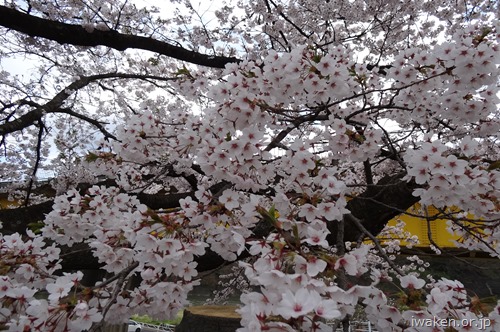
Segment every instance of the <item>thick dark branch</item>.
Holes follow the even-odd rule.
[[[369,186],[373,185],[373,175],[370,162],[368,158],[367,160],[363,162],[365,177],[366,182]]]
[[[40,163],[42,155],[41,152],[42,146],[42,142],[43,134],[45,129],[44,125],[40,120],[39,122],[39,130],[37,140],[36,151],[35,164],[33,168],[33,173],[28,185],[27,192],[24,205],[29,207],[29,202],[31,191],[33,187],[34,181],[34,179],[37,173]]]
[[[21,104],[30,105],[36,108],[14,120],[0,125],[0,135],[6,135],[21,130],[30,126],[41,120],[44,115],[50,113],[64,113],[81,119],[90,123],[98,128],[102,132],[105,137],[117,139],[104,128],[100,122],[78,113],[62,107],[65,101],[70,97],[72,93],[86,86],[92,82],[104,79],[114,78],[131,79],[152,79],[166,81],[174,80],[176,78],[169,78],[147,75],[119,73],[106,73],[89,76],[82,76],[77,80],[70,84],[44,105],[39,105],[35,103],[27,101],[21,101]]]
[[[54,110],[53,114],[54,113],[61,113],[73,116],[73,117],[78,118],[86,122],[91,124],[95,127],[103,134],[106,139],[110,139],[117,140],[115,136],[105,129],[103,123],[99,121],[69,109],[65,108],[59,108],[61,109]]]
[[[155,39],[139,36],[124,34],[114,31],[103,31],[94,29],[91,33],[80,25],[68,24],[32,16],[4,6],[0,6],[0,25],[13,30],[35,37],[39,37],[55,41],[61,44],[68,44],[82,46],[106,46],[121,51],[131,48],[146,50],[161,54],[166,56],[194,64],[215,68],[224,68],[226,64],[238,62],[241,60],[233,57],[213,56],[199,53]]]
[[[45,220],[45,215],[51,212],[54,201],[52,200],[46,202],[26,207],[21,207],[13,209],[0,209],[0,222],[2,222],[2,226],[1,232],[4,234],[11,234],[16,233],[25,234],[29,224],[39,222]]]
[[[155,194],[149,194],[141,193],[137,194],[137,198],[141,201],[140,202],[146,205],[152,209],[168,209],[173,208],[180,207],[179,199],[183,199],[189,197],[195,198],[194,192],[188,192],[186,193],[176,193],[163,195]]]

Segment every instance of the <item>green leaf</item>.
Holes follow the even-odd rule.
[[[500,169],[500,160],[496,160],[498,161],[495,161],[491,163],[490,164],[487,169],[489,171],[491,171],[495,169]]]
[[[151,65],[156,66],[159,64],[159,63],[158,59],[151,57],[153,58],[149,58],[148,61]]]
[[[192,78],[192,76],[189,70],[184,66],[182,67],[184,68],[178,69],[178,71],[174,74],[177,76],[184,76],[184,75],[189,77]]]
[[[33,222],[28,224],[28,228],[36,234],[40,234],[42,232],[42,228],[46,225],[41,221],[36,221],[38,222]]]
[[[85,160],[88,162],[95,162],[99,157],[98,155],[91,152],[90,152],[85,156]]]
[[[279,215],[273,205],[268,211],[264,208],[259,206],[258,208],[257,206],[257,212],[263,217],[264,221],[268,222],[272,225],[277,229],[281,228],[277,219],[275,218]]]

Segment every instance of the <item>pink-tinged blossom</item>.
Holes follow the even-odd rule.
[[[308,204],[305,204],[300,207],[299,215],[300,217],[304,217],[310,222],[317,218],[319,216],[319,212],[318,212],[316,207],[312,205],[307,203]]]
[[[286,319],[292,318],[296,318],[300,316],[305,315],[309,313],[314,310],[314,309],[321,300],[320,295],[314,291],[310,291],[303,288],[298,290],[294,293],[288,290],[283,294],[281,302],[278,305],[276,309],[276,313],[280,315]]]
[[[328,248],[329,246],[328,242],[326,238],[329,233],[330,232],[326,229],[321,229],[319,230],[312,227],[308,227],[307,229],[307,233],[306,238],[302,241],[311,245],[325,247],[323,248]]]
[[[179,203],[184,212],[187,217],[192,217],[196,216],[197,210],[197,204],[199,204],[190,197],[187,197],[179,200]]]
[[[75,307],[74,311],[75,317],[70,321],[70,325],[71,329],[75,330],[89,330],[93,323],[100,322],[103,318],[102,314],[101,314],[96,307],[90,308],[86,302],[79,302]]]
[[[467,136],[462,139],[459,146],[460,146],[461,151],[466,157],[470,157],[475,154],[479,144],[478,142],[469,136]]]
[[[66,296],[70,291],[74,285],[74,284],[71,279],[66,276],[62,276],[57,278],[54,283],[48,284],[46,287],[46,289],[49,293],[48,299],[53,302],[58,300]]]
[[[8,299],[9,298],[16,300],[20,304],[18,305],[25,306],[31,300],[37,291],[38,290],[25,286],[17,286],[16,284],[16,287],[12,287],[6,290],[5,295]]]
[[[245,245],[246,241],[245,242],[245,237],[236,231],[232,231],[231,234],[232,234],[232,238],[234,242],[235,246],[237,246],[236,254],[239,256],[243,251],[245,249]]]
[[[307,171],[314,168],[315,167],[315,163],[313,155],[310,154],[303,151],[299,152],[297,152],[292,158],[291,162],[293,166],[302,171]]]
[[[249,252],[252,256],[263,255],[271,251],[271,247],[264,241],[251,241],[247,243],[250,245]]]
[[[422,279],[420,279],[413,275],[407,275],[399,278],[401,283],[402,288],[415,289],[420,289],[425,285],[425,281]]]
[[[393,326],[398,324],[402,317],[400,311],[395,307],[385,305],[380,308],[379,312],[379,316],[384,319],[391,323],[392,327]]]
[[[296,265],[296,273],[305,273],[310,276],[314,277],[325,270],[327,263],[323,260],[319,259],[312,255],[306,258],[299,255],[296,255],[294,260]]]
[[[327,265],[327,264],[324,260],[318,259],[318,258],[314,256],[310,256],[307,260],[307,274],[312,277],[313,277],[324,271]]]
[[[330,202],[328,203],[321,203],[317,205],[317,212],[316,210],[317,215],[322,217],[329,221],[338,220],[342,219],[343,215],[339,208],[337,207],[335,203]]]
[[[279,295],[273,292],[263,289],[261,293],[254,292],[248,293],[244,293],[240,298],[243,304],[254,304],[254,309],[267,315],[271,315],[274,310],[277,303],[281,300]]]
[[[0,298],[4,298],[7,294],[12,285],[10,278],[7,276],[0,276]]]
[[[259,283],[260,284],[264,286],[277,285],[281,287],[285,286],[288,282],[288,278],[286,274],[280,271],[276,270],[272,270],[270,271],[266,271],[261,273],[259,277],[257,279]]]
[[[449,299],[450,299],[449,295],[444,292],[443,292],[438,288],[435,288],[431,289],[430,293],[426,298],[429,312],[436,314],[440,313],[447,304]]]
[[[335,269],[343,268],[346,272],[347,274],[352,275],[357,275],[358,271],[357,266],[357,262],[356,257],[350,254],[347,254],[342,257],[339,258],[336,262],[334,266]]]
[[[142,279],[147,281],[150,280],[154,279],[157,274],[154,270],[153,268],[149,268],[142,270],[140,275]]]
[[[315,314],[324,319],[328,319],[328,320],[340,318],[342,315],[337,306],[338,304],[336,301],[332,300],[321,300],[316,306],[314,310]]]
[[[26,310],[26,314],[32,317],[36,317],[36,319],[33,323],[34,326],[42,326],[48,323],[50,315],[49,309],[53,309],[46,300],[31,300],[28,307]]]
[[[196,262],[191,262],[187,264],[180,264],[176,267],[174,268],[173,272],[180,277],[187,281],[191,281],[193,277],[195,277],[198,273],[195,267],[199,264]]]
[[[226,189],[220,197],[219,200],[228,210],[232,210],[238,207],[239,207],[238,194],[234,191],[230,189]]]

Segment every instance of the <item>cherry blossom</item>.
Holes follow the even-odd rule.
[[[314,292],[310,292],[306,289],[299,289],[295,294],[290,291],[288,291],[282,295],[282,299],[279,304],[276,310],[277,313],[286,319],[299,317],[313,310],[317,304],[320,299],[319,293]]]
[[[407,276],[402,276],[400,279],[401,285],[402,287],[412,289],[420,289],[425,285],[425,281],[416,277],[417,276],[411,275],[405,275]]]
[[[28,209],[51,199],[35,189],[39,168],[50,168],[57,176],[51,186],[56,192],[50,212],[43,211],[35,223],[3,221],[0,236],[0,322],[13,331],[94,331],[104,324],[123,324],[131,314],[145,314],[163,319],[174,316],[188,304],[188,296],[204,273],[234,260],[247,286],[240,297],[241,331],[328,331],[325,320],[350,320],[359,311],[380,330],[419,330],[407,324],[413,317],[468,318],[491,317],[498,331],[499,309],[478,314],[473,298],[459,280],[437,279],[428,273],[426,260],[418,256],[399,262],[403,237],[410,247],[418,243],[419,237],[404,230],[403,222],[388,228],[387,222],[403,212],[428,221],[445,218],[449,232],[459,237],[454,245],[500,257],[498,114],[499,40],[498,5],[488,1],[459,2],[343,1],[244,1],[215,4],[206,12],[188,1],[171,1],[168,11],[128,1],[83,1],[81,5],[65,1],[17,1],[1,7],[2,17],[18,18],[16,25],[1,18],[2,60],[37,59],[36,69],[22,75],[0,71],[2,98],[0,179],[14,183],[4,190],[11,201]],[[85,251],[83,262],[98,268],[103,275],[89,282],[83,271],[67,270],[68,256]],[[387,282],[400,289],[397,295],[386,293]],[[46,27],[32,30],[32,19]]]

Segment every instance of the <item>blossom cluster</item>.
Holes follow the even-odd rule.
[[[499,229],[495,223],[489,223],[488,220],[496,220],[498,212],[496,203],[500,186],[500,172],[496,169],[491,169],[481,165],[469,165],[466,160],[476,158],[478,142],[469,137],[465,137],[460,141],[458,157],[450,152],[441,141],[423,142],[421,148],[408,151],[404,158],[408,169],[407,177],[423,187],[415,190],[413,194],[419,197],[422,204],[439,208],[449,217],[448,226],[449,231],[459,236],[460,240],[455,243],[461,247],[489,252],[493,256],[498,256],[500,252],[497,241]],[[475,222],[474,219],[483,219]]]
[[[171,317],[186,304],[186,295],[198,282],[194,280],[197,275],[195,257],[204,254],[206,245],[182,228],[183,218],[175,213],[157,214],[138,202],[137,198],[121,193],[118,189],[93,186],[85,196],[73,191],[58,197],[42,231],[43,236],[37,236],[27,242],[23,242],[18,234],[2,237],[2,257],[9,258],[17,263],[6,261],[13,276],[2,277],[5,293],[4,300],[11,299],[12,305],[1,310],[6,317],[11,317],[10,327],[13,331],[28,325],[32,329],[49,329],[49,324],[56,324],[55,330],[81,331],[102,320],[103,316],[97,307],[107,307],[107,322],[121,323],[132,313],[140,312],[154,316],[168,312]],[[57,264],[60,250],[56,248],[56,244],[72,247],[78,244],[85,244],[97,260],[112,277],[103,279],[92,285],[81,285],[82,273],[66,274],[59,277],[52,276],[62,267]],[[140,274],[141,284],[131,289],[125,289],[123,281]],[[49,293],[47,300],[35,300],[34,296],[44,289]],[[43,238],[56,242],[50,247],[43,247]],[[67,309],[64,304],[68,301],[75,303]],[[156,304],[165,303],[164,307]]]
[[[498,306],[486,316],[482,313],[470,308],[473,306],[463,284],[459,281],[442,278],[438,281],[433,282],[426,285],[425,281],[412,275],[408,275],[400,278],[401,286],[408,289],[410,293],[413,293],[413,298],[417,294],[423,296],[422,289],[426,286],[430,291],[426,292],[425,299],[421,304],[420,310],[408,310],[402,313],[402,319],[401,323],[405,325],[408,331],[417,332],[432,331],[436,330],[441,331],[445,331],[447,326],[434,325],[430,324],[419,326],[410,322],[415,319],[435,321],[436,319],[453,320],[459,321],[464,320],[471,322],[487,319],[490,326],[485,326],[480,330],[489,331],[495,331],[499,328],[498,311]],[[454,328],[458,331],[469,331],[475,327],[470,324],[457,324]]]
[[[79,287],[83,276],[82,272],[72,273],[65,273],[61,276],[56,276],[55,272],[60,269],[60,249],[56,248],[55,244],[47,245],[42,237],[31,232],[28,232],[29,239],[22,239],[19,234],[0,236],[0,255],[2,259],[0,266],[2,273],[0,277],[0,323],[8,325],[10,331],[22,331],[26,330],[39,331],[78,331],[90,329],[93,323],[101,321],[103,317],[97,308],[91,306],[84,300],[73,295]],[[40,297],[44,293],[48,295]]]
[[[421,148],[408,151],[404,158],[408,166],[408,176],[414,179],[417,184],[425,184],[426,187],[415,190],[414,194],[420,197],[422,204],[431,205],[442,208],[449,206],[458,206],[477,217],[490,218],[494,216],[496,207],[493,202],[500,188],[500,173],[496,170],[488,170],[481,167],[471,168],[465,160],[449,153],[445,145],[441,141],[423,142]],[[462,138],[460,156],[471,157],[474,153],[474,145],[478,145],[470,137]]]
[[[260,287],[259,292],[246,292],[241,297],[243,305],[240,310],[243,326],[239,331],[257,331],[278,328],[285,331],[305,330],[310,331],[328,331],[332,329],[324,322],[343,318],[354,313],[359,301],[368,306],[367,313],[369,318],[374,320],[379,328],[395,327],[401,318],[399,311],[394,307],[389,305],[386,297],[383,292],[374,287],[358,285],[344,289],[339,286],[330,271],[344,271],[349,275],[360,277],[367,272],[366,263],[369,256],[370,246],[364,245],[341,256],[326,252],[314,246],[299,253],[290,250],[286,239],[274,236],[267,239],[267,243],[263,241],[252,242],[251,252],[260,255],[251,263],[240,263],[250,283]]]

